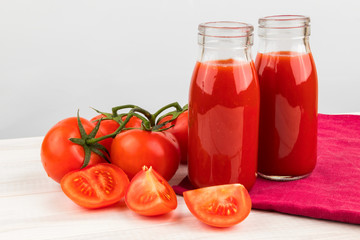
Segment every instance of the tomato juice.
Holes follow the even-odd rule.
[[[194,70],[190,88],[189,103],[189,131],[188,162],[189,178],[193,185],[200,187],[233,183],[241,183],[249,190],[255,182],[257,166],[258,127],[259,111],[259,88],[254,62],[242,62],[231,59],[202,62],[197,62]]]
[[[260,175],[271,176],[286,176],[290,177],[303,176],[311,173],[315,166],[317,154],[317,75],[313,58],[311,53],[299,53],[287,51],[264,53],[258,53],[256,60],[256,68],[258,72],[260,87],[260,94],[261,98],[260,109],[258,170]]]

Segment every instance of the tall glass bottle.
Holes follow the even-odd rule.
[[[310,27],[310,18],[300,15],[282,15],[266,17],[259,19],[259,48],[255,63],[259,78],[261,99],[260,110],[258,170],[260,176],[274,180],[296,180],[307,176],[315,169],[317,154],[317,111],[318,95],[317,74],[309,43]]]
[[[188,157],[188,172],[190,181],[197,187],[234,183],[241,183],[249,190],[256,180],[259,110],[259,86],[254,64],[251,57],[251,47],[253,43],[253,27],[248,24],[236,22],[210,22],[199,25],[198,41],[199,45],[199,57],[194,70],[190,87],[189,100],[189,134]]]

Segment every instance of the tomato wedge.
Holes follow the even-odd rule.
[[[164,214],[169,212],[173,210],[177,207],[177,200],[175,192],[162,176],[159,175],[152,167],[148,168],[144,166],[142,170],[133,177],[125,195],[125,201],[129,209],[139,214],[147,216],[152,216]]]
[[[192,214],[201,221],[209,225],[217,227],[229,227],[239,223],[245,219],[250,213],[252,203],[248,192],[244,186],[240,184],[228,184],[226,185],[221,185],[190,190],[183,193],[185,203]]]
[[[61,187],[63,191],[72,201],[81,206],[87,208],[99,208],[111,205],[119,201],[124,197],[126,189],[129,184],[129,180],[126,174],[119,167],[106,163],[102,163],[66,174],[61,181]]]

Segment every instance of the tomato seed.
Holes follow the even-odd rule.
[[[237,211],[237,208],[235,207],[232,208],[234,213],[238,212]]]
[[[229,216],[231,213],[230,209],[227,210],[227,215]]]
[[[163,193],[163,196],[168,200],[172,199],[171,198],[169,194],[167,193]]]
[[[153,196],[155,195],[153,194],[149,195],[141,195],[140,197],[140,201],[144,203],[146,203],[151,201],[157,196]]]

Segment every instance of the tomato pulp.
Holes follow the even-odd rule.
[[[257,166],[258,125],[259,113],[259,90],[258,81],[253,62],[241,62],[231,59],[197,63],[195,67],[190,88],[189,103],[189,124],[188,167],[189,180],[197,187],[203,187],[234,183],[241,183],[249,190],[255,182]]]
[[[290,177],[303,176],[311,173],[315,167],[317,155],[317,74],[313,58],[311,53],[298,53],[285,51],[265,54],[258,53],[256,61],[256,67],[259,79],[261,100],[260,110],[258,170],[260,174],[268,176],[286,176]]]

